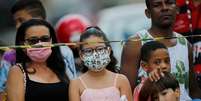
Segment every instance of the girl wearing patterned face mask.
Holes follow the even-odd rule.
[[[110,56],[110,51],[111,51],[109,47],[105,46],[97,46],[99,47],[95,47],[95,49],[91,48],[87,48],[82,50],[83,54],[82,55],[82,59],[84,63],[84,64],[89,70],[97,72],[102,71],[110,62],[111,61]]]
[[[80,57],[83,63],[83,70],[84,74],[83,74],[77,79],[70,81],[69,91],[69,95],[70,101],[96,101],[97,99],[101,101],[132,101],[132,97],[131,90],[128,80],[124,75],[116,73],[115,71],[116,67],[115,66],[117,62],[113,55],[113,53],[112,49],[110,45],[107,41],[108,41],[105,35],[101,30],[100,28],[96,27],[89,27],[84,31],[83,35],[82,33],[79,41],[85,43],[80,45]]]

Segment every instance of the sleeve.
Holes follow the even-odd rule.
[[[61,46],[60,49],[62,55],[64,59],[64,61],[66,65],[66,74],[68,75],[69,79],[73,79],[77,78],[77,72],[75,66],[74,57],[71,49],[67,46]]]

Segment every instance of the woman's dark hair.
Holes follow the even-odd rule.
[[[87,28],[86,29],[81,35],[80,38],[80,42],[84,42],[85,40],[91,36],[94,36],[104,38],[102,39],[106,42],[105,43],[106,46],[111,48],[110,59],[111,57],[111,62],[107,65],[106,69],[107,69],[113,72],[117,72],[117,66],[116,68],[117,61],[113,54],[113,51],[111,46],[109,42],[107,41],[109,41],[102,30],[98,27],[96,26],[92,26]],[[83,71],[84,72],[88,71],[88,68],[87,67],[83,65],[83,64],[82,62],[83,68],[82,72]],[[83,44],[80,44],[80,50],[84,49],[83,48]]]
[[[152,101],[154,101],[155,97],[159,96],[158,95],[158,93],[162,92],[163,90],[171,88],[174,91],[179,88],[179,83],[175,77],[170,73],[168,72],[164,72],[164,77],[162,77],[156,82],[153,81],[153,82],[149,79],[147,79],[144,83],[144,85],[143,85],[139,94],[139,101],[148,101],[149,98]]]
[[[17,31],[16,39],[15,41],[15,45],[24,45],[25,40],[25,36],[26,32],[30,27],[35,26],[44,26],[48,28],[49,30],[50,36],[52,40],[52,43],[57,43],[56,36],[54,29],[49,23],[44,20],[36,19],[32,19],[23,23],[22,24]],[[52,53],[49,58],[48,58],[46,62],[47,62],[47,66],[58,76],[61,81],[66,81],[68,82],[69,80],[65,72],[65,63],[61,54],[59,47],[52,47]],[[26,68],[26,63],[32,62],[31,61],[31,60],[26,54],[23,50],[25,50],[21,48],[17,48],[16,51],[16,63],[21,63],[23,66],[23,68]]]
[[[0,49],[0,56],[2,56],[4,54],[5,50],[4,49]],[[0,46],[6,46],[6,44],[0,40]]]
[[[149,41],[151,42],[146,42],[141,48],[140,56],[140,60],[147,62],[148,62],[148,61],[150,58],[152,52],[158,49],[162,49],[160,48],[165,49],[167,49],[167,47],[163,44],[157,41]]]
[[[11,13],[14,15],[17,11],[22,10],[27,10],[31,16],[32,15],[34,17],[43,17],[41,18],[46,19],[46,13],[45,9],[40,0],[19,0],[12,6],[11,11]]]

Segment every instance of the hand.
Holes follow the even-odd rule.
[[[159,66],[158,68],[157,68],[153,70],[149,73],[148,77],[151,81],[155,81],[155,82],[159,80],[162,75],[163,78],[164,74],[160,68]]]

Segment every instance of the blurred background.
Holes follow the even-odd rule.
[[[112,16],[116,13],[118,15],[122,15],[121,13],[127,12],[125,11],[119,13],[119,11],[114,10],[114,12],[112,11],[109,12],[112,14],[108,15],[100,15],[99,13],[102,11],[103,14],[103,10],[115,7],[125,6],[126,5],[130,5],[138,3],[144,3],[144,1],[142,0],[41,0],[46,9],[47,13],[48,21],[52,23],[54,25],[58,20],[58,19],[67,14],[73,13],[77,13],[82,14],[92,21],[93,24],[95,25],[99,23],[99,19],[103,20],[105,20],[103,21],[111,19],[106,16]],[[2,42],[9,45],[10,44],[14,44],[15,31],[14,24],[12,17],[10,13],[10,9],[12,6],[16,1],[17,0],[0,0],[0,33],[0,42]],[[134,10],[128,10],[132,12],[136,11],[134,9],[132,9]],[[103,16],[107,17],[108,18],[103,18]],[[100,19],[99,15],[100,16],[102,17]],[[107,13],[108,14],[109,14],[108,10]]]
[[[144,28],[149,28],[150,24],[149,20],[145,17],[144,13],[145,5],[144,0],[40,0],[43,4],[45,7],[47,14],[48,21],[53,25],[55,26],[56,22],[63,16],[67,14],[81,14],[86,17],[91,21],[93,25],[98,25],[106,34],[109,40],[122,40],[126,39],[137,31]],[[0,0],[0,12],[1,10],[0,17],[0,42],[6,45],[14,45],[16,30],[14,26],[14,22],[10,13],[10,10],[12,6],[16,1],[17,0]],[[121,55],[121,51],[120,51],[122,48],[120,43],[112,43],[112,47],[116,48],[115,49],[114,51],[115,55],[118,59],[119,60]]]

